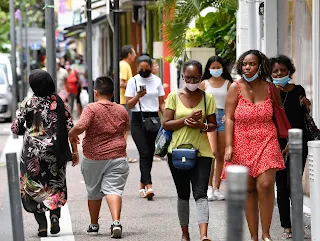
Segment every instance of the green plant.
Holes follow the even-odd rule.
[[[165,12],[166,16],[170,16],[172,17],[164,20],[164,36],[175,59],[181,57],[184,53],[186,47],[212,47],[216,48],[216,52],[222,57],[227,58],[232,61],[235,57],[236,20],[235,16],[238,6],[238,0],[210,0],[206,1],[200,0],[162,0],[160,6]],[[217,12],[211,12],[203,17],[200,15],[201,11],[210,6],[217,8]],[[190,29],[189,27],[190,23],[196,17],[196,28]]]

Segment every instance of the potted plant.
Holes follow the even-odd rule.
[[[235,61],[236,53],[236,18],[235,14],[238,6],[238,0],[210,0],[206,1],[196,0],[163,0],[162,5],[164,8],[167,16],[173,16],[169,19],[165,19],[164,24],[164,34],[169,47],[171,49],[174,59],[182,58],[193,58],[205,63],[210,56],[217,54],[231,62]],[[200,15],[202,11],[208,7],[214,7],[216,11],[210,12],[204,16]],[[190,28],[190,23],[195,19],[195,27]]]

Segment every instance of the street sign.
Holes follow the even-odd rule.
[[[29,46],[31,50],[40,50],[41,49],[41,45],[39,44],[30,44]]]
[[[28,43],[31,44],[40,44],[40,46],[43,42],[43,38],[45,34],[45,30],[42,28],[32,27],[31,27],[27,28]],[[17,43],[19,45],[21,45],[21,41],[19,33],[16,37]],[[16,31],[19,31],[19,28],[16,28]],[[25,28],[23,28],[23,31],[25,31]]]

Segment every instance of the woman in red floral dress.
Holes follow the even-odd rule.
[[[226,136],[225,167],[233,164],[246,166],[249,168],[248,187],[248,194],[246,204],[246,215],[247,221],[251,235],[251,240],[258,241],[258,233],[259,207],[262,227],[262,239],[265,241],[271,241],[270,232],[270,228],[274,204],[274,191],[275,175],[276,171],[285,168],[278,141],[276,128],[272,119],[273,115],[273,106],[271,96],[270,83],[265,80],[270,77],[271,73],[270,65],[267,57],[259,51],[255,50],[251,50],[244,53],[239,59],[237,65],[237,73],[243,77],[238,81],[233,83],[230,87],[226,102]],[[225,178],[225,172],[222,177]]]

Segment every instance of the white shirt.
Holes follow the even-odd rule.
[[[137,90],[140,90],[140,85],[145,85],[146,87],[146,95],[140,98],[140,100],[141,108],[142,112],[158,112],[159,110],[159,98],[160,96],[164,96],[165,94],[161,79],[155,75],[151,74],[148,78],[142,78],[139,74],[128,80],[125,95],[125,97],[135,97],[137,94]],[[134,108],[131,110],[134,112],[140,112],[139,101]]]
[[[219,109],[225,109],[226,96],[227,96],[228,91],[228,87],[229,81],[227,80],[225,80],[225,82],[221,87],[217,88],[212,87],[209,82],[209,80],[205,80],[205,91],[212,94],[214,97],[216,103],[216,107]]]
[[[65,89],[65,81],[68,77],[68,71],[61,67],[57,70],[57,93],[59,93]]]

